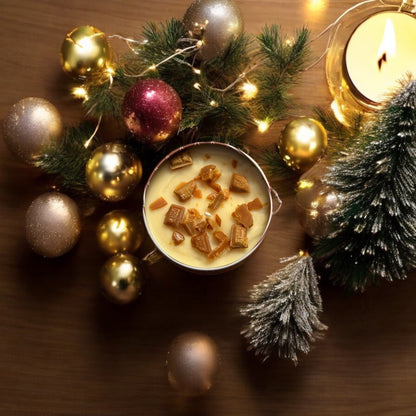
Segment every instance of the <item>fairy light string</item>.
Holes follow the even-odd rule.
[[[254,99],[259,94],[259,87],[248,77],[262,65],[262,58],[256,58],[258,62],[251,62],[250,66],[244,69],[232,80],[224,87],[218,87],[214,85],[207,85],[207,80],[201,68],[196,66],[198,52],[204,44],[203,40],[190,37],[181,37],[177,42],[178,47],[173,53],[157,62],[152,63],[137,73],[129,73],[128,67],[120,66],[116,68],[110,67],[101,75],[108,81],[108,89],[112,88],[114,82],[121,70],[124,78],[139,78],[144,77],[170,61],[174,60],[182,65],[190,67],[196,78],[193,87],[204,94],[204,99],[209,106],[214,107],[220,106],[220,102],[215,94],[210,95],[209,91],[221,94],[235,94],[239,96],[244,107],[244,103]],[[114,34],[107,37],[111,39],[123,40],[132,54],[140,56],[142,49],[149,43],[149,39],[138,40],[131,37],[126,37],[118,34]],[[97,82],[97,78],[80,86],[73,88],[72,93],[76,98],[82,99],[84,103],[90,100],[89,87],[95,87]],[[255,116],[250,116],[249,123],[257,127],[258,131],[262,133],[266,132],[273,121],[273,117],[269,118],[268,116],[262,117]],[[87,147],[93,138],[97,133],[103,116],[97,110],[97,106],[90,101],[87,106],[89,107],[88,114],[95,113],[98,118],[97,126],[92,135],[86,142]],[[294,43],[294,39],[287,37],[283,42],[283,46],[289,48],[293,47]],[[250,48],[248,52],[252,57],[258,54],[258,47]],[[198,76],[202,81],[198,82]]]

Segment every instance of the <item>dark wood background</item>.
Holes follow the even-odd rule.
[[[415,311],[416,277],[413,273],[407,280],[372,288],[364,294],[348,294],[324,280],[320,283],[324,306],[323,321],[330,326],[325,338],[317,342],[308,356],[301,356],[298,368],[287,361],[275,360],[262,364],[246,351],[239,332],[244,322],[237,312],[250,287],[278,268],[278,258],[292,255],[304,246],[304,236],[293,210],[293,195],[285,196],[283,209],[273,220],[266,239],[258,251],[238,270],[211,278],[184,273],[163,261],[153,267],[145,292],[139,301],[124,307],[112,305],[100,295],[97,273],[106,258],[99,250],[95,238],[95,228],[103,210],[86,219],[81,240],[74,250],[59,259],[45,260],[32,253],[24,239],[24,215],[31,201],[49,188],[49,183],[35,170],[14,160],[1,140],[0,154],[0,414],[5,416],[24,415],[112,416],[149,415],[244,415],[251,416],[274,415],[416,415],[416,318]],[[70,98],[67,89],[68,81],[61,71],[58,54],[64,35],[75,26],[92,24],[106,33],[137,37],[144,23],[182,16],[190,3],[182,0],[133,1],[99,0],[31,0],[0,0],[0,115],[3,119],[10,106],[22,98],[31,96],[47,98],[58,107],[66,124],[76,124],[84,117],[79,104]],[[221,370],[213,390],[205,397],[191,401],[181,399],[168,385],[164,365],[169,344],[176,335],[189,330],[204,331],[218,342],[221,356]],[[315,36],[355,1],[341,0],[240,0],[246,30],[256,34],[265,23],[279,23],[288,34],[306,23]],[[297,115],[312,115],[313,105],[328,106],[331,101],[326,84],[324,61],[305,74],[295,92],[301,107]],[[279,131],[277,127],[268,134],[251,138],[251,145],[261,148],[274,142]],[[326,38],[312,44],[313,54],[318,57],[325,46]],[[113,48],[122,49],[124,44],[114,41]],[[149,249],[147,243],[140,254]]]

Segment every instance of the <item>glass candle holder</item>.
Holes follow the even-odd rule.
[[[384,2],[379,1],[363,2],[344,14],[336,23],[333,29],[332,36],[327,53],[326,66],[326,73],[329,89],[334,99],[331,107],[338,119],[346,124],[359,113],[371,113],[378,109],[383,101],[400,85],[400,81],[406,77],[416,78],[416,22],[415,9],[413,0]]]

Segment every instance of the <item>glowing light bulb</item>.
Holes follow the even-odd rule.
[[[251,82],[247,81],[240,87],[240,91],[242,91],[242,98],[246,100],[248,100],[252,99],[256,96],[258,92],[258,88],[253,84]]]
[[[266,132],[270,126],[270,123],[266,120],[254,120],[254,121],[257,126],[259,132],[262,133]]]
[[[89,98],[88,93],[85,87],[81,86],[80,87],[76,87],[72,88],[71,93],[74,97],[78,99],[82,99],[84,102],[88,100]]]

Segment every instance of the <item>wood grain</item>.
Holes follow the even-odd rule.
[[[416,325],[415,304],[416,282],[414,272],[404,281],[381,285],[361,295],[348,295],[325,280],[321,282],[324,310],[322,320],[330,326],[326,337],[315,344],[309,356],[302,358],[297,368],[289,362],[277,360],[262,364],[246,351],[239,332],[243,322],[238,313],[239,304],[247,298],[247,289],[278,267],[278,258],[292,254],[304,246],[304,236],[293,212],[293,196],[285,196],[282,211],[273,219],[271,228],[261,248],[238,270],[210,278],[185,273],[164,262],[154,265],[143,298],[131,305],[121,308],[108,303],[99,293],[97,274],[105,258],[95,242],[95,228],[102,211],[86,219],[81,241],[71,253],[59,259],[45,260],[32,253],[25,243],[23,225],[25,212],[31,200],[47,189],[48,184],[38,172],[14,160],[1,141],[0,154],[0,414],[6,416],[44,416],[223,415],[257,416],[270,415],[318,415],[323,416],[378,415],[399,416],[416,414]],[[67,92],[68,83],[60,68],[58,53],[64,35],[71,29],[82,24],[91,24],[110,34],[137,36],[146,21],[164,21],[172,16],[181,17],[189,3],[177,0],[138,1],[94,0],[50,1],[2,0],[0,22],[1,77],[0,82],[0,117],[4,117],[11,105],[23,97],[36,96],[49,99],[59,108],[66,124],[76,124],[84,117],[78,104],[70,99]],[[212,392],[202,399],[183,401],[171,390],[167,382],[164,365],[168,345],[175,336],[186,330],[199,330],[211,335],[218,343],[222,357],[220,374]],[[247,31],[257,33],[264,24],[277,22],[290,34],[303,24],[316,35],[355,1],[322,0],[323,9],[311,10],[313,0],[239,0]],[[311,115],[314,105],[329,106],[323,61],[305,74],[295,92],[300,105],[299,114]],[[251,139],[251,143],[261,148],[275,141],[278,128],[269,134]],[[325,46],[326,38],[313,43],[313,54],[319,56]]]

